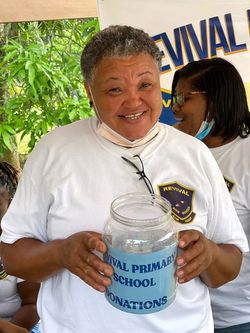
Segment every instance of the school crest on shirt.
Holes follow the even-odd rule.
[[[227,187],[229,191],[230,193],[235,185],[235,183],[227,178],[227,177],[224,176],[224,179],[226,183]]]
[[[178,222],[183,224],[187,223],[191,223],[194,219],[196,215],[193,211],[193,207],[194,191],[191,189],[177,182],[173,182],[169,183],[166,183],[158,186],[159,191],[161,196],[168,200],[172,206],[172,215],[174,219]]]
[[[1,261],[0,262],[0,280],[4,280],[8,275],[5,271],[3,265]]]

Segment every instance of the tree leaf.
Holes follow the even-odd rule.
[[[31,86],[33,86],[34,80],[36,75],[35,70],[32,64],[30,64],[28,68],[28,72],[29,82]]]
[[[7,147],[11,152],[13,148],[12,147],[10,140],[10,136],[8,132],[2,131],[1,135],[2,134],[3,141],[6,147]]]

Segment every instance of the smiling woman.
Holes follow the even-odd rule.
[[[119,45],[117,38],[119,35],[115,28],[109,30],[109,35],[111,32],[116,40],[116,47],[111,46],[113,42],[110,35],[105,37],[105,30],[103,33],[103,38],[105,47],[101,46],[98,35],[92,38],[92,43],[87,45],[81,57],[81,66],[83,75],[85,79],[85,87],[90,99],[93,103],[96,112],[100,122],[100,128],[102,132],[106,132],[109,128],[117,133],[126,139],[132,141],[145,137],[159,119],[162,106],[162,99],[160,89],[160,80],[159,76],[161,67],[161,56],[159,50],[154,43],[144,43],[142,36],[137,36],[138,42],[136,43],[131,39],[137,34],[124,26],[124,36],[127,32],[127,40],[123,45]]]
[[[131,141],[144,137],[158,121],[161,111],[162,100],[160,90],[159,70],[157,64],[150,55],[136,55],[127,57],[115,57],[103,58],[97,66],[95,71],[95,75],[90,83],[85,82],[85,86],[93,103],[96,112],[101,123],[104,123],[114,131],[118,133],[125,138]]]
[[[210,149],[222,171],[238,215],[250,242],[250,173],[250,159],[249,155],[250,145],[250,114],[248,109],[246,93],[242,79],[236,68],[227,59],[215,58],[192,62],[175,72],[172,89],[177,96],[187,96],[188,92],[194,90],[207,93],[188,97],[178,102],[178,98],[173,98],[172,105],[175,116],[178,121],[177,128],[202,140]],[[250,253],[246,252],[244,256],[240,274],[235,280],[216,290],[211,289],[210,292],[216,333],[237,333],[250,332],[250,308],[249,304],[250,296]]]
[[[239,271],[243,251],[248,249],[247,243],[219,168],[206,147],[197,140],[165,124],[160,124],[158,120],[162,107],[160,85],[161,52],[149,35],[140,29],[118,25],[109,27],[95,34],[84,49],[81,58],[81,66],[89,99],[93,104],[97,116],[59,127],[42,138],[27,160],[16,194],[2,222],[3,233],[2,238],[3,260],[8,272],[33,281],[42,281],[42,287],[39,294],[38,306],[41,317],[42,332],[96,332],[123,333],[136,330],[145,333],[159,332],[164,333],[182,332],[213,333],[213,326],[208,287],[217,287],[236,277]],[[109,250],[102,236],[105,223],[109,216],[110,206],[116,197],[130,193],[149,193],[160,194],[176,208],[173,216],[178,224],[180,252],[176,259],[178,267],[175,272],[178,285],[175,301],[165,309],[146,316],[127,314],[111,306],[104,297],[103,292],[120,302],[110,289],[113,279],[119,284],[125,282],[110,264],[103,261],[103,255]],[[155,301],[154,283],[151,276],[144,279],[139,276],[132,280],[136,288],[142,286],[149,298],[145,303],[135,302],[132,295],[126,301],[134,307],[155,307],[170,300],[164,295]],[[152,246],[152,258],[157,255],[158,247]],[[198,94],[191,97],[200,97],[204,95]]]

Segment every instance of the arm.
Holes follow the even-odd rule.
[[[28,330],[24,328],[17,326],[7,321],[0,319],[0,333],[28,333]]]
[[[100,234],[93,232],[79,232],[63,240],[56,240],[45,243],[34,239],[26,238],[21,239],[12,244],[1,243],[2,249],[2,259],[6,272],[12,275],[18,276],[26,280],[36,282],[40,282],[48,278],[58,272],[66,268],[98,291],[104,292],[106,288],[111,282],[110,277],[112,274],[112,267],[101,260],[93,251],[97,251],[103,254],[106,250],[106,246],[102,239]]]
[[[179,283],[184,283],[198,276],[208,286],[214,288],[218,287],[236,278],[240,269],[242,258],[242,253],[237,247],[231,244],[216,244],[210,240],[208,240],[201,232],[194,230],[190,230],[186,231],[181,231],[179,239],[179,248],[184,251],[177,257],[177,265],[179,266],[176,272]]]
[[[14,315],[11,320],[12,323],[28,329],[29,330],[39,321],[39,317],[36,310],[36,304],[37,296],[39,289],[40,285],[37,283],[35,283],[24,281],[17,284],[17,288],[19,295],[21,299],[21,306],[18,310]]]

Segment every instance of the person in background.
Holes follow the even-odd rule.
[[[249,242],[250,238],[250,132],[250,115],[248,107],[246,93],[242,79],[236,68],[227,60],[220,58],[215,58],[191,62],[175,72],[172,85],[172,109],[177,121],[176,128],[203,141],[213,154],[222,172],[236,210]],[[215,332],[222,333],[235,333],[250,332],[250,253],[246,252],[244,256],[240,273],[237,278],[217,289],[210,289],[210,293],[215,324]]]
[[[30,330],[33,333],[39,333],[38,324],[39,318],[36,309],[36,301],[39,288],[39,284],[25,281],[14,276],[8,275],[5,271],[1,261],[0,259],[0,332],[8,333],[23,332]],[[16,190],[18,182],[18,173],[16,169],[6,162],[0,162],[0,223],[9,206]],[[1,242],[0,244],[0,258],[1,260]],[[1,227],[1,223],[0,226],[0,232],[2,232]]]
[[[175,332],[190,333],[213,333],[213,325],[208,286],[217,287],[236,277],[239,271],[242,259],[242,252],[248,250],[247,242],[220,171],[208,148],[196,139],[158,121],[162,108],[162,99],[160,85],[161,52],[149,35],[142,30],[127,26],[111,26],[94,35],[83,50],[81,64],[87,92],[96,112],[96,117],[81,120],[54,130],[42,138],[27,160],[14,198],[2,222],[3,261],[9,273],[41,283],[38,301],[38,309],[43,333],[59,332],[64,333],[95,332],[126,333],[132,331],[139,333],[171,333]],[[103,294],[111,283],[112,267],[101,259],[107,248],[101,237],[105,222],[109,216],[111,202],[120,195],[137,192],[148,193],[159,193],[171,202],[179,228],[179,248],[183,250],[178,256],[176,273],[179,284],[175,300],[167,309],[146,315],[132,314],[121,311],[110,305]]]

